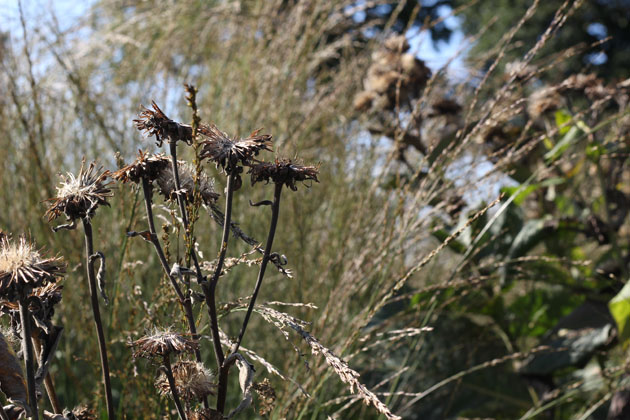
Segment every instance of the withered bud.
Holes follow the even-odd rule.
[[[179,397],[186,401],[201,401],[209,395],[214,395],[216,390],[215,376],[201,363],[193,361],[180,361],[172,365],[173,376]],[[167,395],[172,396],[170,386],[166,375],[163,371],[156,380],[155,385],[161,395]]]
[[[114,179],[125,183],[129,182],[140,183],[142,179],[146,179],[147,181],[151,182],[158,178],[159,175],[162,170],[169,167],[170,163],[170,159],[162,153],[158,154],[146,154],[139,150],[138,152],[138,156],[135,161],[113,173],[111,176]]]
[[[180,184],[180,189],[179,193],[185,194],[188,203],[193,201],[195,168],[184,161],[178,161],[178,172]],[[171,164],[160,169],[156,180],[157,184],[159,188],[159,192],[168,200],[177,200],[177,191]],[[202,200],[207,205],[209,205],[217,200],[219,196],[214,190],[214,184],[212,179],[208,177],[205,173],[201,172],[198,181],[198,185]]]
[[[164,140],[175,141],[183,141],[188,144],[192,144],[192,127],[187,124],[182,124],[172,120],[166,116],[156,103],[152,101],[152,106],[153,110],[143,107],[138,119],[133,120],[138,130],[142,131],[146,134],[156,136],[156,144],[161,147]]]
[[[93,162],[85,169],[85,159],[82,163],[78,176],[69,173],[65,176],[61,175],[62,181],[57,188],[57,197],[47,200],[53,202],[51,206],[45,213],[49,222],[64,214],[68,220],[73,220],[81,218],[91,218],[99,205],[109,205],[107,198],[114,195],[109,187],[110,182],[105,180],[111,175],[109,171],[102,171],[102,167],[99,167],[95,174],[96,163]]]
[[[272,182],[279,184],[284,184],[292,190],[296,192],[297,188],[295,183],[299,181],[303,182],[309,180],[318,182],[317,175],[319,171],[319,166],[304,166],[293,162],[289,159],[276,159],[275,162],[259,162],[251,166],[249,171],[251,178],[252,185],[259,181]]]
[[[26,296],[33,289],[44,285],[50,282],[55,282],[57,278],[62,276],[65,271],[65,267],[61,258],[44,258],[33,244],[27,241],[25,237],[21,237],[17,243],[6,237],[0,241],[0,296],[9,301],[14,301],[22,295]]]
[[[201,155],[202,159],[206,158],[213,161],[217,167],[221,168],[227,173],[233,173],[239,164],[243,165],[247,165],[251,159],[263,150],[272,151],[272,135],[259,135],[261,128],[251,133],[249,137],[243,139],[236,137],[232,139],[224,132],[220,131],[214,124],[209,126],[201,126],[198,131],[209,139],[202,141],[202,150]]]
[[[198,342],[190,339],[184,338],[181,334],[167,330],[161,331],[157,330],[152,334],[141,338],[127,345],[134,348],[133,358],[141,357],[151,359],[160,356],[165,356],[174,353],[174,354],[192,352],[198,348]]]

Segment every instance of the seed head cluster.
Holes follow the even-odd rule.
[[[62,176],[62,181],[57,188],[57,197],[49,200],[53,202],[51,206],[45,214],[48,218],[49,222],[64,214],[68,220],[73,220],[81,218],[91,218],[99,205],[108,205],[107,198],[114,195],[109,187],[110,182],[106,180],[110,175],[109,171],[103,171],[101,166],[95,172],[96,166],[95,162],[90,163],[86,169],[84,161],[77,176],[69,172],[66,176]]]
[[[214,376],[202,363],[193,361],[181,361],[174,364],[172,368],[176,387],[179,397],[186,401],[201,401],[209,395],[215,394],[216,388],[215,380]],[[156,380],[155,385],[161,395],[172,395],[167,376],[162,372]]]
[[[10,301],[17,299],[22,293],[25,297],[33,288],[42,286],[50,282],[55,282],[57,278],[62,276],[65,271],[65,266],[60,258],[46,258],[23,236],[16,242],[6,237],[0,241],[0,296]]]

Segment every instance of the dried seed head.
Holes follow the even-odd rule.
[[[45,325],[49,325],[54,313],[54,308],[62,299],[62,292],[63,286],[58,283],[48,283],[44,286],[35,288],[28,294],[28,304],[29,310],[34,319],[39,326]],[[19,308],[17,302],[13,302],[6,300],[0,299],[0,307],[2,311],[10,314],[17,319],[19,318],[18,312]]]
[[[109,187],[110,182],[105,180],[111,175],[109,171],[101,172],[103,167],[99,167],[94,174],[96,166],[95,162],[90,163],[86,170],[85,165],[85,161],[83,161],[78,176],[75,177],[71,172],[62,177],[62,181],[59,187],[57,187],[57,197],[47,200],[53,202],[52,206],[48,209],[45,215],[48,217],[48,221],[52,221],[64,213],[68,220],[74,220],[80,218],[91,218],[99,205],[109,205],[106,200],[114,194]]]
[[[170,159],[163,154],[146,154],[139,150],[138,152],[138,156],[135,161],[113,173],[112,178],[125,183],[129,182],[140,183],[143,178],[150,182],[154,181],[162,170],[169,167],[170,163]]]
[[[276,398],[276,394],[274,389],[271,385],[269,380],[266,378],[261,382],[254,382],[252,386],[253,389],[259,397],[260,401],[259,413],[261,416],[265,416],[270,413],[273,409],[275,405]]]
[[[77,420],[96,420],[97,418],[93,410],[85,406],[78,406],[71,411],[67,415],[65,409],[63,414],[71,419],[73,415]]]
[[[192,352],[198,348],[198,343],[194,340],[186,339],[180,334],[169,330],[161,331],[156,330],[152,335],[143,337],[129,344],[129,346],[134,347],[133,358],[143,357],[148,359],[160,356],[164,356],[172,353],[176,354],[186,352]]]
[[[272,151],[272,135],[259,135],[260,129],[251,133],[250,136],[244,139],[235,138],[231,139],[227,134],[221,131],[214,125],[208,126],[201,126],[198,131],[209,139],[202,142],[202,148],[201,157],[214,161],[217,166],[222,168],[227,173],[232,173],[239,164],[245,165],[262,150]]]
[[[181,361],[174,364],[172,368],[176,387],[179,397],[187,401],[201,401],[209,395],[214,395],[216,390],[216,385],[214,375],[201,363],[193,361]],[[168,379],[163,371],[157,378],[155,385],[161,395],[171,395],[171,391]]]
[[[179,123],[168,118],[155,102],[151,102],[153,110],[143,107],[138,119],[135,119],[134,122],[138,130],[142,131],[146,134],[156,136],[156,142],[158,146],[162,145],[163,140],[167,139],[170,141],[183,141],[188,144],[192,144],[192,126]]]
[[[302,181],[312,180],[318,183],[317,175],[319,170],[319,166],[304,166],[293,162],[289,159],[276,159],[275,162],[259,162],[251,166],[249,171],[251,178],[252,185],[261,181],[269,182],[271,181],[277,184],[284,184],[292,190],[297,191],[296,181]]]
[[[10,301],[17,299],[22,293],[25,297],[33,288],[42,286],[49,282],[53,282],[64,273],[65,269],[61,258],[44,258],[25,237],[21,237],[17,243],[6,237],[0,241],[0,296]]]
[[[209,409],[204,409],[189,411],[186,413],[188,420],[223,420],[225,417],[221,414],[215,410],[208,408]]]
[[[188,202],[193,202],[195,168],[183,161],[178,161],[178,170],[181,192],[185,194]],[[168,200],[176,200],[176,194],[177,192],[171,164],[161,169],[156,180],[159,188],[159,192]],[[199,190],[203,202],[207,205],[215,202],[219,196],[214,190],[214,184],[212,179],[202,172],[198,181]]]

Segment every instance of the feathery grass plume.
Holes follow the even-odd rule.
[[[268,183],[271,181],[278,184],[284,184],[295,192],[297,189],[296,182],[303,182],[309,180],[318,182],[317,175],[319,171],[319,166],[305,166],[294,162],[290,159],[277,159],[273,162],[258,162],[250,166],[251,181],[252,185],[258,182],[264,181]]]
[[[142,106],[142,110],[138,119],[133,120],[138,130],[142,131],[146,134],[155,136],[158,147],[162,146],[163,141],[167,139],[170,141],[183,141],[188,144],[192,144],[192,126],[176,122],[167,117],[154,101],[151,102],[152,110]]]
[[[91,162],[87,168],[85,166],[85,160],[83,160],[78,176],[68,172],[66,176],[61,175],[62,181],[57,189],[57,197],[47,200],[53,202],[52,206],[45,213],[49,222],[64,214],[68,220],[73,221],[80,218],[91,218],[98,206],[103,205],[110,206],[106,199],[114,195],[109,187],[110,181],[106,181],[110,174],[108,170],[101,172],[103,168],[99,167],[95,174],[96,162]]]
[[[57,257],[49,258],[43,257],[40,251],[36,250],[34,244],[30,243],[25,237],[21,237],[17,242],[5,237],[0,242],[0,296],[9,301],[15,301],[21,293],[27,294],[33,289],[55,281],[65,273],[65,266],[62,259]]]
[[[131,182],[136,183],[140,183],[142,179],[146,179],[150,182],[156,180],[162,171],[170,166],[170,160],[165,154],[148,154],[139,149],[138,155],[135,161],[128,165],[111,174],[111,177],[116,180],[124,183]]]
[[[168,200],[176,200],[178,192],[186,195],[187,202],[192,202],[195,184],[194,180],[195,168],[184,161],[178,161],[178,167],[180,186],[180,190],[178,191],[176,185],[171,167],[167,165],[160,170],[156,179],[157,184],[159,188],[159,192]],[[198,186],[201,197],[204,204],[209,205],[214,204],[220,195],[214,191],[214,181],[204,173],[201,173],[198,179]]]
[[[177,354],[194,352],[198,347],[198,342],[193,340],[187,339],[180,334],[169,330],[160,331],[156,329],[152,334],[141,338],[127,345],[134,348],[133,358],[137,358],[141,357],[151,359],[159,356],[163,357],[173,353]]]
[[[205,397],[215,394],[216,388],[215,377],[202,363],[193,361],[180,361],[172,365],[173,376],[179,397],[187,401],[202,401]],[[172,395],[167,376],[162,371],[156,380],[155,385],[161,395]]]
[[[247,165],[251,159],[263,150],[272,151],[272,135],[259,135],[260,129],[254,131],[246,138],[230,137],[213,124],[209,126],[201,126],[198,131],[209,139],[202,141],[201,159],[210,159],[216,164],[217,168],[221,167],[226,173],[231,173],[239,164]]]

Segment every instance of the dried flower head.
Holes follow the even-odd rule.
[[[151,103],[153,110],[146,108],[142,105],[142,110],[139,116],[141,118],[133,120],[137,128],[147,134],[156,136],[156,143],[160,147],[166,138],[170,141],[183,141],[188,144],[192,144],[192,126],[179,123],[168,118],[155,102]]]
[[[133,355],[134,358],[142,357],[147,358],[153,358],[157,356],[164,356],[172,353],[176,354],[186,352],[192,352],[198,348],[197,341],[184,338],[181,334],[169,330],[161,331],[156,330],[150,335],[141,338],[128,345],[135,348]]]
[[[0,241],[0,296],[10,301],[18,298],[21,293],[26,295],[34,288],[42,286],[49,282],[53,282],[64,273],[65,267],[60,258],[44,258],[32,243],[28,242],[25,237],[21,237],[17,243],[6,237]]]
[[[195,171],[194,167],[183,161],[178,161],[178,170],[180,185],[180,192],[184,193],[189,202],[193,202],[194,182],[194,177]],[[172,200],[176,200],[176,195],[177,191],[171,166],[170,165],[161,169],[156,179],[159,188],[159,192],[167,199]],[[202,172],[198,180],[198,185],[202,200],[207,205],[209,205],[217,200],[219,196],[214,190],[214,184],[212,179]]]
[[[251,133],[249,137],[242,139],[236,137],[232,139],[225,133],[221,131],[214,125],[208,126],[201,126],[199,130],[201,134],[209,138],[202,143],[202,148],[201,157],[214,161],[217,166],[222,168],[226,173],[231,173],[235,170],[239,163],[245,165],[262,150],[272,151],[272,135],[259,135],[260,129]]]
[[[54,308],[62,299],[62,292],[63,286],[58,283],[49,283],[44,286],[35,288],[28,294],[28,304],[29,310],[37,325],[42,326],[46,325],[51,326],[50,322],[54,314]],[[18,315],[19,307],[17,303],[6,300],[0,299],[0,309],[4,312],[9,314],[17,319]]]
[[[175,384],[179,397],[186,401],[201,401],[209,395],[214,395],[216,389],[216,385],[214,376],[202,363],[193,361],[181,361],[174,364],[172,367]],[[166,375],[163,371],[156,380],[155,385],[161,395],[171,395],[171,389]]]
[[[138,152],[138,156],[135,161],[113,173],[111,177],[121,182],[126,183],[130,181],[136,183],[140,183],[142,179],[147,179],[150,183],[157,178],[162,170],[169,167],[170,163],[170,159],[163,154],[146,154],[139,150]]]
[[[91,218],[99,205],[109,205],[106,200],[114,194],[109,187],[110,182],[105,180],[111,175],[109,171],[101,172],[103,167],[99,167],[95,174],[96,162],[91,162],[86,170],[84,161],[83,160],[78,176],[75,177],[71,172],[62,177],[62,181],[59,187],[57,187],[57,197],[47,201],[54,201],[52,205],[45,214],[50,222],[58,217],[63,213],[68,220],[74,220],[80,218]]]
[[[223,420],[225,417],[217,411],[213,409],[208,408],[206,409],[201,409],[192,411],[192,410],[186,413],[188,420]]]
[[[277,184],[284,184],[292,190],[297,191],[296,181],[302,181],[312,180],[318,183],[317,175],[319,171],[319,166],[304,166],[293,162],[289,159],[276,159],[275,162],[259,162],[250,167],[251,180],[252,184],[262,181],[269,182],[271,181]]]
[[[254,382],[252,386],[253,389],[259,398],[259,413],[261,416],[265,416],[269,414],[273,409],[275,405],[276,399],[276,394],[274,388],[272,387],[268,378],[264,378],[262,382]]]

